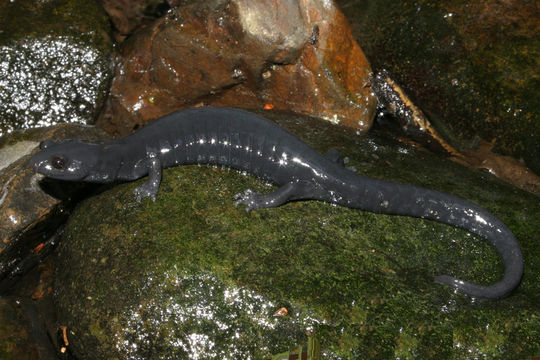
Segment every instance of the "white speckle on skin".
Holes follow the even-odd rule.
[[[475,220],[480,223],[484,225],[487,225],[488,224],[486,220],[482,217],[480,215],[476,214],[475,216]]]

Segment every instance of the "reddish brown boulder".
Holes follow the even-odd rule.
[[[116,41],[121,42],[134,31],[139,27],[150,23],[169,9],[168,2],[152,0],[99,0],[102,6],[107,13],[113,26],[113,34]],[[169,2],[175,3],[173,0]]]
[[[123,135],[163,115],[179,109],[201,105],[215,105],[254,108],[272,107],[328,119],[365,132],[372,122],[376,101],[369,87],[370,67],[364,55],[352,37],[347,21],[331,1],[273,0],[255,1],[243,0],[206,0],[174,8],[156,22],[132,35],[122,46],[120,59],[107,106],[98,120],[98,124],[110,131]]]

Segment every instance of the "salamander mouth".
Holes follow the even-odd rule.
[[[85,166],[81,164],[73,164],[67,165],[65,169],[56,169],[47,161],[41,161],[37,160],[32,162],[32,167],[36,173],[38,173],[50,178],[61,180],[69,180],[74,181],[83,180],[87,176],[88,172]]]

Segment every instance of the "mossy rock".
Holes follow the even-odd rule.
[[[361,138],[325,123],[294,116],[273,115],[278,122],[322,152],[336,147],[362,174],[420,185],[459,195],[483,206],[501,218],[515,232],[525,255],[525,275],[519,288],[508,298],[498,301],[476,301],[433,282],[433,276],[447,273],[478,283],[494,283],[503,271],[495,251],[482,240],[462,230],[422,219],[374,214],[313,201],[288,203],[282,207],[248,212],[233,205],[233,195],[249,188],[267,193],[272,186],[232,170],[203,166],[186,166],[166,170],[156,201],[136,202],[132,191],[146,179],[109,188],[85,200],[70,217],[59,252],[55,292],[59,322],[67,326],[71,350],[81,359],[98,357],[113,359],[174,357],[207,359],[236,358],[268,359],[307,343],[307,335],[317,338],[323,359],[394,358],[439,358],[468,359],[473,356],[489,359],[521,359],[540,354],[539,337],[540,251],[538,246],[540,199],[508,186],[488,174],[467,169],[426,152],[387,139],[376,134]],[[287,314],[277,317],[284,307]]]
[[[386,69],[405,90],[419,107],[426,112],[439,131],[455,146],[465,149],[475,146],[476,137],[495,143],[495,151],[523,159],[532,170],[540,175],[540,122],[537,117],[540,104],[540,78],[538,72],[540,53],[540,39],[538,35],[538,5],[533,2],[512,0],[503,2],[492,0],[477,2],[449,0],[443,1],[338,0],[350,22],[356,38],[376,71]]]

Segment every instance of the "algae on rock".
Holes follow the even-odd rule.
[[[434,1],[354,0],[337,0],[348,18],[356,38],[368,57],[375,71],[386,69],[414,101],[430,118],[440,132],[457,147],[466,148],[473,146],[477,136],[495,144],[495,151],[522,159],[536,174],[540,174],[540,123],[538,117],[540,84],[539,68],[540,50],[539,23],[540,9],[535,2],[514,0],[506,1],[489,0],[472,2],[463,0]]]
[[[521,286],[508,298],[494,302],[473,300],[432,282],[435,275],[447,273],[478,283],[492,283],[502,275],[501,266],[495,251],[479,238],[457,228],[421,219],[374,214],[311,201],[289,203],[281,207],[247,212],[233,205],[233,195],[249,188],[267,193],[271,187],[250,176],[215,167],[185,166],[166,170],[157,200],[137,203],[131,191],[146,179],[120,185],[92,197],[80,205],[70,219],[60,249],[55,293],[60,321],[66,324],[77,356],[83,360],[96,353],[122,359],[172,353],[208,359],[226,358],[235,349],[246,358],[265,359],[306,342],[308,333],[319,341],[324,359],[389,358],[399,357],[467,359],[471,354],[488,358],[522,358],[540,353],[540,347],[532,340],[540,337],[539,300],[540,253],[535,240],[540,231],[538,198],[514,189],[489,175],[464,168],[419,149],[395,143],[376,134],[361,138],[333,126],[296,116],[267,113],[321,152],[336,147],[362,174],[435,188],[475,201],[497,215],[515,232],[525,255],[525,274]],[[273,316],[285,307],[289,314],[279,319]],[[234,293],[248,295],[237,301],[229,296]]]

